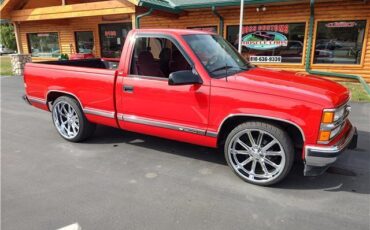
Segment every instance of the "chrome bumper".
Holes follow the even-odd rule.
[[[333,163],[337,160],[338,156],[347,148],[353,149],[357,147],[357,130],[354,126],[336,145],[324,147],[316,146],[305,146],[305,161],[304,176],[316,176],[324,173],[327,168]]]

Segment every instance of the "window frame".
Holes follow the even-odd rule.
[[[32,51],[31,46],[30,39],[29,35],[33,34],[52,33],[56,33],[58,36],[58,44],[60,52],[59,56],[63,53],[61,48],[62,48],[60,40],[60,33],[57,31],[49,31],[45,32],[30,32],[26,33],[27,44],[28,52],[34,60],[35,59],[58,59],[59,57],[46,56],[44,57],[36,57],[32,56]]]
[[[133,78],[147,79],[164,81],[168,82],[168,78],[159,77],[155,76],[150,76],[135,74],[131,74],[132,63],[133,59],[133,54],[134,56],[136,42],[138,38],[162,38],[167,39],[174,44],[183,56],[188,63],[191,68],[194,68],[194,63],[186,52],[180,45],[178,41],[170,35],[162,34],[145,33],[141,32],[134,35],[135,36],[132,42],[132,48],[129,53],[130,53],[129,58],[130,56],[130,59],[128,63],[128,75],[126,76]]]
[[[310,57],[310,65],[313,67],[323,67],[340,68],[347,67],[345,68],[362,69],[364,66],[364,62],[366,50],[367,40],[368,36],[367,35],[369,32],[369,24],[370,20],[366,18],[361,18],[345,17],[338,20],[333,20],[333,18],[324,18],[316,19],[314,23],[314,28],[313,39]],[[359,64],[352,64],[332,63],[314,63],[314,57],[316,46],[317,41],[316,40],[318,31],[318,23],[321,22],[332,22],[334,21],[365,21],[366,23],[364,34],[364,38],[363,42],[362,51],[360,62]]]
[[[248,59],[247,61],[254,65],[263,66],[296,66],[296,67],[300,66],[304,67],[306,58],[307,43],[309,22],[309,19],[305,19],[307,20],[291,21],[287,20],[283,21],[269,21],[263,22],[249,23],[243,24],[243,26],[260,25],[281,24],[294,24],[301,23],[305,25],[303,44],[303,51],[302,58],[301,62],[297,63],[285,63],[281,62],[279,63],[271,62],[273,63],[254,62],[250,62]],[[228,33],[228,27],[231,26],[239,26],[238,24],[230,23],[226,23],[224,27],[224,37],[227,41]]]
[[[211,24],[213,25],[208,25],[194,26],[186,27],[186,29],[190,29],[195,30],[198,28],[216,28],[216,32],[214,33],[219,33],[219,27],[220,26],[216,25]]]
[[[74,35],[75,47],[75,52],[78,53],[79,53],[79,49],[77,37],[77,33],[82,32],[91,32],[93,37],[93,48],[91,54],[95,54],[96,47],[95,45],[95,41],[96,41],[94,32],[91,28],[91,30],[77,30],[73,31]]]

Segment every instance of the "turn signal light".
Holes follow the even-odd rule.
[[[332,131],[322,130],[321,129],[319,136],[319,141],[328,141],[330,140],[331,132]]]
[[[329,112],[330,111],[325,111],[323,114],[322,119],[322,123],[333,123],[334,121],[334,117],[335,113],[331,111]]]

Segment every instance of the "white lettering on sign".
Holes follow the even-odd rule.
[[[353,27],[357,25],[357,23],[355,22],[330,22],[332,23],[328,23],[327,22],[326,27],[331,28],[338,28]]]
[[[249,57],[250,62],[269,63],[280,63],[282,61],[282,57],[280,56],[250,56],[250,59]]]
[[[263,40],[259,41],[244,41],[243,40],[242,45],[248,46],[246,45],[271,45],[282,46],[286,46],[288,45],[288,41],[284,40],[286,41],[266,41]]]

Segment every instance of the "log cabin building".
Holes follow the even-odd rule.
[[[15,27],[18,48],[18,52],[31,54],[33,61],[56,59],[62,54],[91,54],[95,57],[110,58],[118,58],[128,32],[133,28],[183,28],[213,31],[220,34],[236,47],[238,47],[240,0],[80,0],[3,0],[0,7],[1,18],[9,20]],[[242,54],[251,62],[264,67],[292,70],[304,73],[310,72],[319,73],[328,76],[349,79],[359,77],[370,83],[370,2],[365,0],[244,0],[244,14],[242,26]]]

